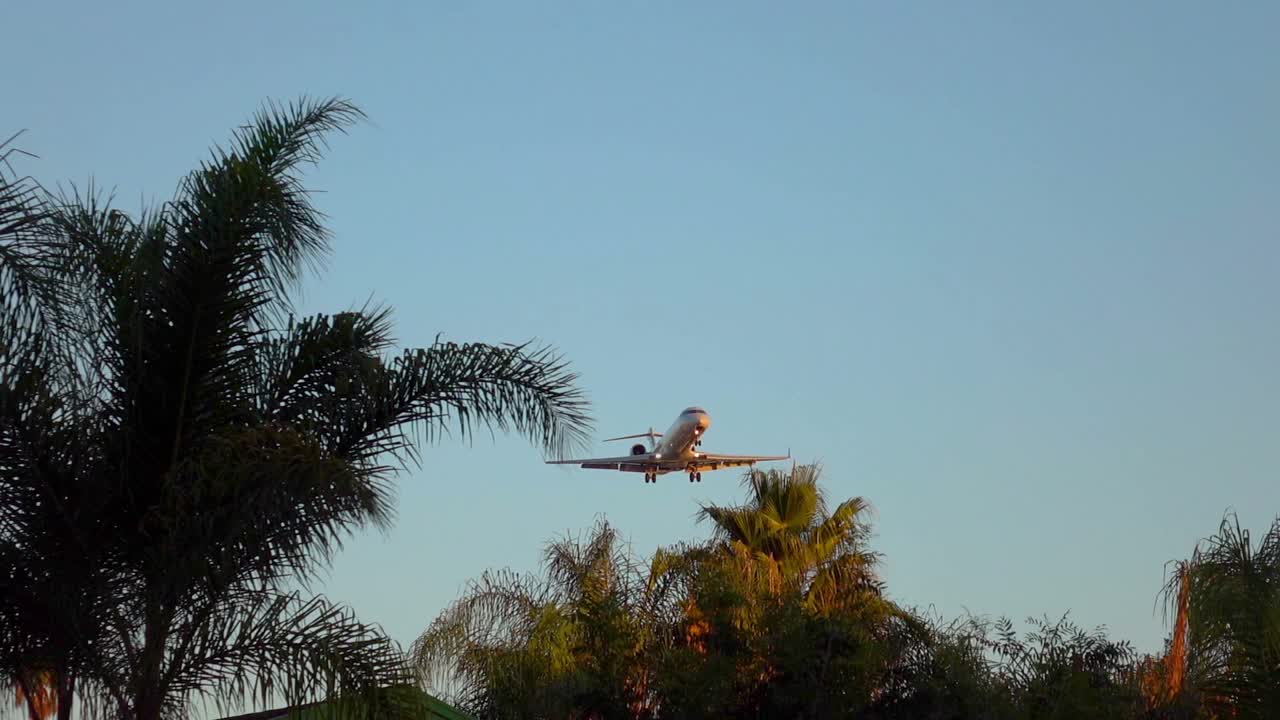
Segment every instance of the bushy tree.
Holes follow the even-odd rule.
[[[542,575],[520,575],[505,571],[485,573],[427,629],[414,645],[414,655],[425,682],[453,697],[464,709],[484,718],[564,718],[597,719],[647,717],[652,710],[653,678],[651,659],[657,645],[669,641],[663,631],[673,626],[678,610],[680,556],[660,552],[645,564],[636,559],[608,523],[601,520],[585,538],[565,537],[546,546]]]
[[[1170,590],[1178,617],[1165,659],[1138,658],[1128,643],[1110,638],[1103,627],[1087,631],[1068,619],[1029,619],[1026,632],[1018,632],[1011,621],[966,617],[950,621],[902,609],[886,597],[867,543],[866,503],[854,498],[827,512],[814,468],[801,466],[788,473],[748,472],[746,501],[740,506],[703,508],[702,515],[713,522],[713,535],[706,543],[660,550],[648,564],[618,551],[613,530],[602,524],[587,542],[557,542],[548,550],[546,576],[486,575],[423,636],[418,647],[422,666],[453,680],[466,707],[484,718],[857,718],[861,720],[1065,720],[1069,718],[1176,720],[1268,716],[1268,699],[1276,687],[1271,657],[1276,527],[1256,546],[1231,522],[1179,568]]]
[[[950,622],[920,617],[912,628],[910,641],[893,672],[891,681],[879,696],[872,718],[924,718],[940,720],[1055,720],[1061,718],[1143,718],[1144,706],[1138,685],[1134,653],[1127,643],[1110,640],[1102,627],[1086,632],[1064,617],[1055,622],[1031,617],[1029,630],[1020,636],[1007,618],[991,622],[972,617]]]

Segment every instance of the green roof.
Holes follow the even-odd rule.
[[[471,716],[467,715],[438,699],[424,692],[429,718],[439,718],[443,720],[475,720]]]
[[[326,706],[323,702],[308,705],[282,708],[245,714],[226,718],[222,720],[324,720]],[[423,714],[419,715],[420,720],[476,720],[472,717],[428,694],[419,690],[418,694],[423,707]]]

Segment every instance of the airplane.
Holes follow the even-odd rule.
[[[791,456],[756,456],[707,453],[696,450],[702,443],[702,437],[711,425],[711,417],[703,408],[695,406],[684,409],[664,435],[651,429],[646,433],[610,438],[605,442],[642,438],[649,438],[650,448],[640,443],[634,443],[628,456],[571,460],[545,461],[549,464],[576,464],[585,469],[599,469],[645,473],[645,483],[656,483],[658,475],[682,471],[688,473],[690,482],[701,482],[701,471],[753,465],[758,462],[786,460]]]

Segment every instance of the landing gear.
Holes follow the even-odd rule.
[[[645,473],[645,477],[644,479],[645,483],[656,483],[657,473]]]
[[[697,471],[689,471],[689,482],[701,482],[701,473]]]

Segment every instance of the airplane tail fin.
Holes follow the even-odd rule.
[[[623,436],[604,440],[605,442],[643,438],[648,438],[652,447],[656,446],[656,438],[662,437],[662,434],[657,432],[651,427],[647,433]]]

